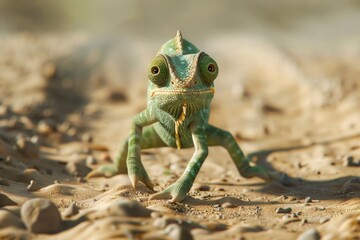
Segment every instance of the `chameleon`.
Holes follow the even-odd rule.
[[[195,151],[181,177],[165,189],[152,195],[148,199],[169,199],[173,202],[183,201],[190,190],[201,167],[208,155],[208,146],[222,146],[228,151],[240,175],[246,178],[258,177],[266,181],[271,180],[271,175],[262,167],[250,165],[250,161],[244,154],[231,133],[216,127],[208,123],[210,111],[210,104],[215,93],[214,82],[218,75],[219,69],[216,61],[182,36],[178,30],[176,36],[163,44],[154,59],[150,62],[147,72],[148,76],[147,107],[133,118],[129,136],[123,144],[113,164],[101,166],[89,173],[88,177],[104,176],[109,177],[119,174],[128,174],[133,187],[136,188],[140,182],[153,190],[153,185],[141,161],[140,153],[142,149],[169,147],[180,149],[193,147]]]

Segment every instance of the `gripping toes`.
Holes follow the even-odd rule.
[[[142,164],[141,161],[136,160],[135,158],[132,158],[127,160],[128,170],[128,174],[133,187],[136,188],[137,188],[139,182],[141,182],[151,189],[153,189],[153,185],[149,178],[147,173]]]
[[[188,187],[181,182],[182,181],[177,181],[162,191],[154,194],[149,197],[149,200],[158,199],[171,199],[171,202],[179,202],[183,200],[186,196],[191,187]]]

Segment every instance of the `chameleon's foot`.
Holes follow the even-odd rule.
[[[174,202],[179,202],[183,200],[185,198],[191,187],[186,186],[182,181],[177,181],[162,191],[154,194],[149,197],[149,200],[158,199],[172,199],[169,201]]]
[[[122,173],[123,172],[119,172],[117,168],[114,164],[110,164],[108,165],[100,166],[100,167],[93,170],[89,173],[88,173],[86,177],[87,179],[97,177],[111,177],[118,174]],[[125,171],[124,173],[126,173]]]
[[[248,178],[257,177],[263,179],[264,181],[269,182],[272,180],[274,180],[275,176],[271,173],[269,172],[265,169],[261,167],[255,166],[249,166],[245,171],[241,171],[240,175],[246,178]]]
[[[146,186],[152,190],[153,190],[153,185],[151,181],[148,176],[148,175],[141,162],[135,161],[137,160],[128,159],[128,174],[133,187],[136,189],[138,185],[139,182],[141,182],[146,185]]]

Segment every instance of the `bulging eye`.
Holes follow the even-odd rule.
[[[167,80],[168,74],[168,68],[167,63],[164,57],[160,55],[158,56],[156,56],[151,62],[148,69],[148,74],[149,80],[160,87],[160,86],[164,86]]]
[[[200,72],[201,78],[203,82],[207,85],[211,85],[212,83],[216,78],[218,74],[218,67],[216,62],[210,57],[206,54],[203,54],[200,58],[199,62]]]

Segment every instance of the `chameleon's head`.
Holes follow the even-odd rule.
[[[176,114],[185,104],[189,113],[196,111],[202,108],[208,107],[214,95],[214,81],[218,74],[218,68],[217,64],[210,56],[205,53],[200,51],[197,47],[182,37],[180,31],[178,31],[176,37],[170,40],[163,45],[156,56],[151,62],[148,68],[149,85],[148,94],[148,102],[156,104],[156,106],[167,112]]]

